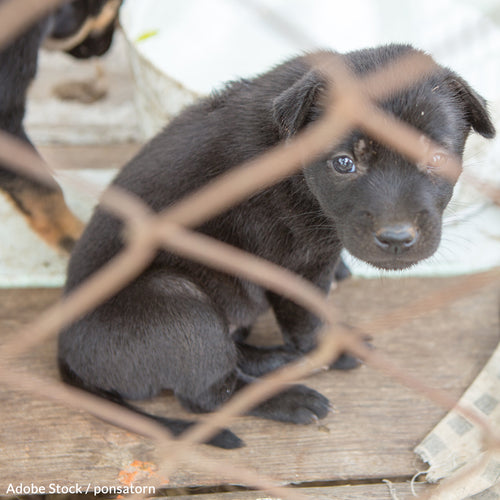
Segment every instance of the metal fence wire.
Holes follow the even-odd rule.
[[[154,213],[138,198],[113,186],[106,190],[100,204],[124,221],[128,241],[124,250],[76,290],[49,308],[0,348],[0,382],[5,386],[30,393],[85,411],[154,440],[160,459],[159,470],[168,475],[183,458],[189,457],[191,466],[209,468],[215,479],[220,470],[235,483],[266,491],[281,498],[294,499],[304,498],[300,491],[281,487],[271,479],[241,468],[223,459],[212,462],[198,460],[204,450],[194,445],[205,440],[258,403],[279,391],[287,384],[308,375],[327,364],[341,352],[347,351],[362,359],[367,365],[385,372],[399,382],[422,394],[443,408],[454,408],[481,430],[490,452],[500,451],[500,436],[484,416],[470,408],[461,407],[443,391],[432,389],[397,366],[381,352],[369,349],[362,341],[368,331],[372,334],[392,328],[418,315],[443,307],[460,298],[500,280],[500,269],[462,277],[457,285],[440,290],[370,323],[346,325],[323,293],[301,277],[260,258],[196,232],[192,228],[298,170],[316,155],[329,148],[353,128],[361,129],[378,141],[403,154],[418,164],[424,165],[438,147],[429,137],[422,147],[421,132],[383,111],[375,101],[416,81],[433,68],[433,60],[423,55],[404,56],[382,70],[357,79],[340,60],[311,59],[311,67],[320,67],[323,74],[335,76],[335,87],[330,88],[325,116],[285,144],[278,145],[252,161],[239,166],[162,212]],[[66,325],[107,299],[133,279],[150,263],[159,249],[165,249],[254,282],[295,302],[322,318],[325,324],[318,347],[304,358],[262,378],[256,383],[241,390],[216,412],[202,419],[179,438],[175,439],[161,426],[149,419],[90,394],[34,373],[19,363],[20,356],[56,334]],[[24,28],[63,1],[13,0],[3,3],[0,9],[0,48],[22,32]],[[43,182],[49,179],[46,166],[40,158],[15,138],[0,132],[0,161],[14,170],[29,174]],[[452,158],[440,175],[456,177],[461,170],[459,158]],[[74,187],[96,194],[96,187],[78,180]],[[499,204],[500,190],[489,186],[486,194]]]

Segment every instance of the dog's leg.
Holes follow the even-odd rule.
[[[79,385],[93,392],[115,394],[124,399],[142,399],[152,397],[164,389],[171,389],[184,407],[195,412],[207,412],[216,409],[236,391],[256,380],[241,373],[237,368],[237,352],[226,322],[208,296],[189,279],[153,269],[143,275],[113,298],[62,332],[59,338],[59,364],[75,375],[70,383],[79,380]],[[308,423],[327,414],[329,407],[328,400],[312,389],[297,384],[253,409],[250,413],[260,417],[295,423]]]
[[[251,346],[242,342],[237,343],[240,356],[239,361],[240,368],[246,373],[253,376],[259,376],[274,370],[287,363],[295,360],[314,349],[317,344],[317,334],[323,324],[316,316],[288,299],[270,292],[268,298],[274,312],[285,342],[285,346],[267,347],[259,347]],[[336,268],[332,266],[324,269],[317,273],[312,274],[308,278],[327,294]],[[331,368],[338,369],[351,369],[359,366],[360,361],[345,352],[331,364]]]
[[[331,406],[329,400],[316,391],[303,385],[295,384],[249,410],[247,414],[263,418],[297,424],[309,424],[314,422],[319,418],[324,418],[330,410]],[[213,411],[231,395],[236,391],[256,381],[256,379],[236,369],[227,376],[214,384],[202,393],[198,394],[196,398],[178,395],[179,399],[184,406],[191,411],[198,413]]]
[[[315,348],[317,344],[317,335],[323,323],[313,314],[285,298],[276,296],[270,298],[278,322],[281,328],[286,347],[290,350],[295,350],[298,357],[309,352]],[[342,353],[337,359],[332,361],[330,368],[345,370],[356,368],[361,362],[356,358],[347,353]]]
[[[257,377],[274,370],[296,359],[303,354],[298,353],[296,349],[285,346],[257,346],[249,344],[246,341],[250,335],[251,327],[247,328],[241,328],[234,332],[232,337],[235,342],[238,349],[238,366],[242,372],[250,376]]]
[[[68,209],[60,189],[54,180],[49,187],[15,173],[0,164],[0,187],[8,196],[27,219],[31,227],[49,244],[67,254],[82,231],[83,225]],[[36,73],[38,50],[47,26],[47,20],[42,20],[0,52],[0,128],[10,133],[31,146],[23,127],[27,89]]]
[[[75,217],[66,204],[62,192],[58,186],[47,187],[16,175],[9,176],[7,172],[0,171],[0,184],[4,192],[13,203],[16,208],[26,219],[31,228],[47,243],[59,251],[69,253],[80,236],[83,229],[83,223]]]
[[[130,404],[129,400],[145,399],[155,396],[165,389],[172,389],[176,395],[198,401],[214,383],[230,374],[236,365],[236,349],[222,317],[214,308],[210,299],[191,280],[159,270],[150,270],[142,275],[115,296],[64,330],[59,337],[58,357],[61,376],[66,382],[116,402],[145,415],[146,413]],[[229,431],[224,431],[209,443],[226,448],[234,448],[242,445],[241,441]],[[176,435],[193,423],[152,415],[147,415],[169,428]],[[216,395],[204,404],[210,407],[215,407],[231,395],[231,391]]]
[[[237,341],[236,343],[238,350],[238,366],[242,372],[250,376],[257,377],[275,370],[288,363],[300,358],[303,354],[296,349],[290,346],[256,346],[248,344],[243,341]]]
[[[166,389],[171,389],[177,394],[197,398],[198,394],[206,392],[211,385],[229,375],[236,366],[236,348],[228,332],[227,324],[210,299],[199,287],[188,278],[159,269],[151,268],[112,298],[63,331],[59,338],[59,351],[60,361],[66,364],[88,387],[113,392],[126,399],[142,399],[151,397]]]

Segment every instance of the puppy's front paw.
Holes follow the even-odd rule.
[[[266,401],[248,413],[252,415],[274,420],[298,424],[310,424],[326,416],[332,408],[328,399],[318,392],[303,385],[295,385],[290,388]]]

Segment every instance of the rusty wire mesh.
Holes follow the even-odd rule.
[[[409,319],[442,307],[491,283],[500,282],[500,269],[463,277],[453,288],[445,287],[392,313],[366,323],[346,325],[322,292],[300,277],[271,263],[198,233],[191,228],[299,169],[316,155],[339,140],[351,129],[358,128],[422,165],[439,148],[429,138],[423,147],[420,132],[382,111],[374,102],[386,94],[406,87],[426,74],[434,65],[426,56],[406,56],[380,71],[359,79],[355,78],[339,59],[335,61],[311,60],[311,66],[320,66],[323,73],[335,76],[335,89],[329,92],[327,111],[323,118],[285,144],[277,146],[256,159],[238,167],[159,214],[154,213],[137,197],[111,186],[102,196],[101,205],[124,220],[128,244],[122,252],[71,294],[62,299],[17,333],[0,351],[0,382],[14,389],[26,391],[87,412],[151,438],[155,443],[162,459],[158,469],[167,473],[184,457],[188,456],[193,467],[204,467],[214,474],[221,470],[236,483],[268,491],[283,498],[305,498],[298,491],[280,487],[275,481],[222,460],[215,463],[199,460],[203,450],[193,446],[205,440],[256,404],[278,391],[286,384],[304,377],[325,365],[341,352],[348,351],[360,358],[368,365],[382,371],[446,409],[454,408],[483,431],[484,440],[491,452],[500,450],[500,436],[483,415],[469,408],[461,407],[443,391],[432,389],[410,375],[379,352],[368,349],[362,341],[365,335],[393,328]],[[174,439],[165,428],[147,418],[56,380],[43,378],[15,363],[20,355],[52,336],[79,316],[106,300],[145,269],[160,247],[255,282],[270,290],[287,297],[321,317],[325,323],[318,347],[303,359],[262,378],[256,383],[235,394],[220,410],[203,419],[180,438]],[[0,48],[36,19],[63,1],[10,0],[1,5],[0,12]],[[50,171],[42,160],[22,143],[0,131],[0,161],[14,170],[32,175],[42,182],[51,182]],[[443,174],[455,178],[461,171],[460,161],[456,158],[449,161]],[[500,189],[477,184],[498,205],[500,198]],[[75,186],[92,194],[97,192],[96,187],[78,180]],[[280,29],[288,30],[286,24],[278,23]]]

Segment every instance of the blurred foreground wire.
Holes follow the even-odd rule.
[[[423,165],[437,147],[429,138],[423,146],[421,133],[382,111],[376,104],[377,100],[422,78],[434,65],[427,57],[403,59],[376,74],[357,80],[339,60],[334,63],[316,59],[311,61],[312,66],[320,67],[323,73],[335,76],[335,88],[330,92],[328,110],[325,117],[284,145],[278,146],[255,160],[240,166],[163,212],[156,215],[137,198],[114,187],[108,188],[102,199],[102,205],[125,221],[128,244],[126,249],[73,293],[60,301],[20,331],[0,351],[0,381],[13,388],[33,393],[89,412],[115,424],[145,435],[155,441],[163,459],[160,467],[168,472],[185,456],[189,456],[193,466],[202,464],[196,458],[201,452],[194,445],[210,437],[234,418],[280,390],[287,384],[310,374],[327,364],[340,353],[347,350],[443,407],[450,409],[456,404],[446,393],[426,386],[377,352],[367,349],[363,342],[363,336],[392,328],[411,318],[445,306],[465,295],[500,280],[500,269],[464,278],[454,289],[446,288],[403,307],[399,310],[368,323],[347,325],[321,292],[301,278],[282,268],[188,229],[197,225],[262,189],[275,183],[299,169],[355,128],[363,129],[375,138]],[[303,359],[265,377],[255,384],[242,390],[217,412],[204,419],[176,441],[158,424],[106,401],[53,380],[44,379],[15,364],[20,356],[111,296],[133,279],[150,263],[160,248],[175,252],[213,267],[255,282],[309,309],[324,320],[325,326],[318,348]],[[62,1],[11,0],[0,5],[0,47],[40,16],[44,15]],[[42,182],[51,183],[50,171],[30,149],[0,132],[0,161],[21,172],[29,173]],[[275,482],[221,460],[211,466],[214,477],[222,470],[240,484],[269,491],[284,498],[305,498],[299,492],[278,487]],[[483,430],[485,441],[492,450],[500,448],[500,438],[481,414],[459,406],[458,411]],[[462,169],[459,160],[451,159],[443,175],[456,178]],[[498,204],[498,189],[484,185],[486,193]],[[95,193],[95,185],[75,183],[80,189]]]

